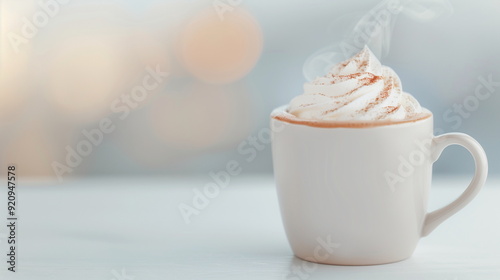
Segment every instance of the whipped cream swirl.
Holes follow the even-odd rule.
[[[291,101],[287,111],[299,119],[314,120],[357,121],[394,121],[411,119],[420,114],[424,111],[416,99],[408,93],[403,92],[400,80],[396,73],[391,68],[382,65],[372,52],[366,47],[353,57],[337,65],[326,75],[318,78],[304,86],[304,93]]]

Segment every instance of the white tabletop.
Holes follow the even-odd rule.
[[[402,262],[385,265],[358,267],[319,265],[311,272],[301,268],[308,264],[294,257],[287,242],[281,221],[272,177],[237,177],[197,215],[193,216],[190,224],[185,223],[178,208],[180,203],[191,203],[194,188],[200,188],[211,179],[207,178],[177,179],[107,179],[67,183],[57,186],[19,185],[18,265],[16,273],[8,272],[5,260],[0,264],[0,279],[42,280],[49,279],[65,280],[94,279],[110,280],[193,279],[422,279],[458,280],[473,279],[500,279],[500,180],[490,179],[484,189],[470,205],[440,226],[429,236],[421,240],[413,257]],[[465,179],[442,178],[435,180],[431,196],[431,209],[443,205],[458,195],[469,182]],[[2,226],[0,231],[2,261],[6,259],[6,227]],[[5,190],[2,191],[0,215],[6,222]]]

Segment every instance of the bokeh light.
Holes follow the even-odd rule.
[[[60,48],[51,60],[51,64],[48,70],[48,93],[59,110],[65,114],[79,120],[89,121],[98,119],[108,112],[111,101],[118,95],[121,67],[121,57],[115,53],[115,48],[104,38],[75,38],[62,46]]]
[[[43,81],[49,100],[62,115],[72,121],[81,122],[93,122],[110,113],[110,106],[113,99],[123,92],[134,74],[134,67],[127,35],[127,15],[120,9],[108,3],[103,6],[95,5],[77,5],[71,9],[65,10],[65,14],[55,19],[49,29],[43,35],[41,44],[45,50],[43,58],[46,79]],[[94,12],[99,9],[103,15],[92,17],[88,13],[86,18],[81,19],[79,15],[89,10]]]
[[[179,50],[179,59],[187,70],[193,75],[204,82],[220,84],[233,82],[243,77],[253,68],[260,56],[262,50],[263,38],[261,30],[256,20],[248,13],[239,8],[224,14],[224,18],[220,18],[214,10],[204,11],[194,17],[185,27],[180,33]]]
[[[24,17],[27,17],[33,13],[35,5],[34,1],[26,0],[28,1],[4,1],[0,2],[0,124],[13,118],[15,112],[23,105],[28,93],[29,88],[32,84],[29,79],[29,63],[33,45],[32,41],[23,36],[22,31],[23,24],[20,19]]]

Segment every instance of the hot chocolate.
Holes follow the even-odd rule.
[[[403,92],[400,80],[396,73],[391,68],[382,65],[371,51],[366,47],[357,54],[351,58],[333,67],[331,71],[323,77],[319,77],[310,83],[305,84],[303,94],[293,99],[285,112],[273,114],[274,118],[287,122],[322,127],[367,127],[412,122],[430,117],[432,114],[426,109],[421,107],[419,103],[411,94]]]

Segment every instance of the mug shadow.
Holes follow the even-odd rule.
[[[403,276],[407,274],[402,266],[410,265],[406,259],[398,263],[401,265],[389,264],[359,266],[337,265],[316,263],[304,260],[295,256],[292,256],[289,261],[287,273],[283,279],[291,280],[300,279],[350,279],[362,279],[379,280],[386,279],[390,276],[397,275]]]

